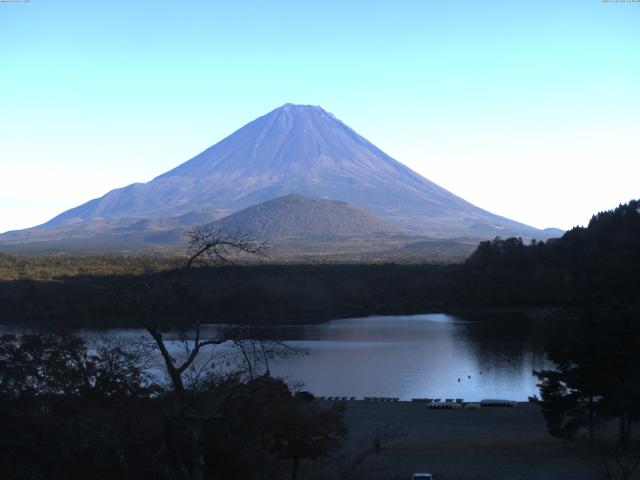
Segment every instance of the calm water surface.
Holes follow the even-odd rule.
[[[483,398],[503,398],[523,400],[537,392],[536,380],[531,370],[548,367],[541,344],[531,339],[536,327],[526,318],[470,321],[444,314],[427,315],[358,318],[335,320],[324,324],[292,327],[290,343],[304,348],[309,354],[290,357],[272,367],[272,371],[293,381],[302,381],[308,390],[318,395],[345,396],[386,396],[407,399],[418,397],[464,398],[468,400],[479,400]]]
[[[491,318],[464,318],[443,314],[426,314],[407,316],[384,316],[333,320],[322,324],[276,327],[273,333],[289,345],[303,349],[305,353],[289,356],[272,362],[270,366],[272,374],[285,377],[290,382],[303,383],[306,389],[317,395],[332,396],[385,396],[406,399],[417,397],[461,398],[472,401],[487,398],[500,398],[523,400],[537,392],[537,379],[532,375],[532,370],[548,367],[543,350],[543,341],[539,339],[544,326],[524,316],[509,315]],[[132,340],[144,338],[144,332],[139,329],[101,331],[81,331],[82,335],[90,338],[107,335]],[[9,332],[9,327],[0,327],[0,331]]]

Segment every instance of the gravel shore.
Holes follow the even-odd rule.
[[[338,469],[344,469],[370,447],[376,431],[388,433],[392,438],[383,442],[377,456],[374,449],[358,467],[350,478],[357,480],[371,479],[410,480],[412,472],[431,472],[436,480],[594,480],[600,477],[583,463],[584,453],[578,445],[558,441],[547,434],[539,407],[533,404],[521,403],[514,407],[484,407],[474,410],[430,410],[424,403],[408,402],[395,402],[375,403],[360,401],[347,402],[346,418],[349,428],[349,437]],[[314,478],[313,472],[308,472],[308,478]]]

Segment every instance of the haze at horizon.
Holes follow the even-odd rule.
[[[407,2],[395,7],[382,2],[325,2],[313,6],[277,1],[272,8],[250,1],[224,5],[149,1],[96,3],[65,1],[54,4],[34,1],[0,6],[0,156],[3,173],[0,183],[0,231],[33,226],[111,189],[138,181],[146,181],[183,162],[247,123],[286,102],[321,105],[390,155],[441,186],[487,210],[538,227],[583,225],[595,211],[611,208],[638,195],[636,175],[640,158],[640,95],[636,85],[640,70],[640,4],[568,1],[524,4],[517,2]]]

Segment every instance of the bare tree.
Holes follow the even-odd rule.
[[[239,254],[264,256],[264,245],[249,239],[247,235],[222,236],[212,227],[198,227],[190,235],[188,253],[183,263],[172,270],[158,273],[156,278],[148,274],[136,288],[120,288],[118,292],[127,298],[143,312],[142,327],[148,332],[161,356],[173,390],[179,400],[185,395],[184,376],[188,369],[193,366],[200,353],[208,346],[219,345],[231,339],[238,340],[238,332],[230,328],[220,330],[215,337],[203,338],[199,318],[181,319],[177,326],[180,326],[180,338],[187,348],[187,355],[179,361],[171,355],[164,334],[173,324],[167,321],[166,311],[184,291],[183,280],[196,268],[202,266],[211,266],[229,263],[232,256]]]
[[[141,324],[151,338],[154,346],[159,352],[170,384],[171,396],[174,401],[174,413],[167,416],[164,430],[166,449],[176,468],[178,476],[185,480],[201,480],[204,476],[205,459],[203,431],[206,422],[223,420],[227,404],[234,395],[239,378],[237,372],[231,372],[212,381],[210,376],[202,373],[211,366],[211,348],[228,342],[238,347],[251,377],[255,375],[254,368],[259,358],[268,367],[268,360],[278,353],[279,344],[264,339],[244,341],[252,337],[246,328],[238,325],[217,330],[209,336],[204,336],[199,318],[183,319],[179,322],[169,322],[166,316],[167,309],[179,298],[185,294],[184,280],[195,268],[229,263],[233,257],[246,255],[263,256],[265,249],[263,244],[251,240],[248,235],[221,236],[213,227],[199,227],[191,233],[187,257],[182,264],[169,271],[144,276],[143,281],[135,285],[118,289],[120,293],[142,311]],[[192,457],[190,469],[183,459],[178,443],[179,431],[185,428],[190,432]],[[183,347],[181,359],[172,353],[165,333],[179,326],[179,338]]]

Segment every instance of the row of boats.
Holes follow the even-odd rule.
[[[465,403],[463,398],[448,398],[443,400],[439,398],[412,398],[411,402],[418,402],[427,404],[429,408],[444,409],[468,408],[472,409],[482,407],[514,407],[518,405],[516,401],[501,399],[485,399],[478,402],[469,402]],[[319,396],[314,399],[321,401],[355,401],[360,400],[355,396]],[[398,402],[400,397],[363,397],[362,400],[366,402]]]
[[[362,400],[369,402],[398,402],[400,397],[363,397]],[[321,396],[316,398],[321,401],[325,400],[328,401],[355,401],[359,399],[354,396],[349,397],[345,396],[339,396],[333,397],[331,396],[327,397]]]
[[[440,408],[444,409],[467,408],[492,407],[513,407],[517,406],[517,402],[515,401],[503,399],[484,399],[478,402],[465,403],[462,398],[448,398],[443,401],[439,398],[413,398],[411,402],[419,402],[426,403],[429,408]]]

